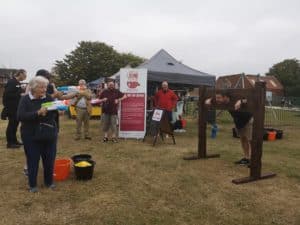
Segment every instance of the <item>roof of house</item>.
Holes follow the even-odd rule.
[[[18,69],[12,69],[4,68],[0,68],[0,75],[3,76],[7,76],[8,77],[14,74],[17,70]]]
[[[222,76],[218,78],[217,82],[217,84],[219,80],[228,80],[232,82],[234,80],[235,83],[230,85],[234,86],[232,87],[238,86],[237,82],[241,82],[243,81],[245,82],[245,80],[239,78],[242,78],[242,75],[253,87],[255,83],[255,82],[258,78],[266,82],[266,88],[269,90],[283,90],[284,88],[283,86],[278,79],[274,76],[262,76],[247,74],[248,75],[242,74],[234,74],[232,75],[228,75]],[[238,85],[240,86],[244,86],[242,85]],[[245,83],[244,84],[245,87]]]
[[[266,88],[269,89],[280,89],[280,90],[284,89],[283,85],[280,82],[275,76],[261,76],[258,78],[266,82]],[[246,75],[247,79],[252,83],[253,86],[255,82],[257,76],[255,75]]]

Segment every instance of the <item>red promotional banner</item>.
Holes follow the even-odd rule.
[[[121,110],[120,126],[120,130],[125,131],[144,131],[145,129],[145,122],[144,124],[145,116],[145,94],[143,93],[133,93],[131,94],[126,94],[127,98],[122,101]]]
[[[124,138],[144,138],[146,131],[146,117],[147,79],[147,69],[137,69],[125,68],[120,70],[120,91],[124,93],[127,97],[121,103],[120,111],[119,116],[119,137]]]

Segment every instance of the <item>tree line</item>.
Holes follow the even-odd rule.
[[[80,79],[84,79],[88,82],[95,80],[101,77],[106,77],[110,76],[119,71],[120,68],[127,66],[135,67],[142,63],[145,59],[130,53],[120,53],[116,51],[113,47],[101,42],[81,41],[78,45],[75,50],[71,51],[71,53],[65,55],[64,59],[55,61],[55,65],[52,69],[52,73],[56,74],[56,80],[57,84],[62,85],[70,85],[76,83]]]
[[[75,84],[80,79],[84,79],[88,81],[92,81],[102,77],[107,77],[112,75],[119,71],[119,69],[128,66],[135,67],[145,61],[145,59],[130,53],[120,53],[110,46],[102,42],[81,41],[76,48],[68,54],[61,60],[57,60],[52,70],[53,73],[58,75],[56,81],[58,85],[68,85]],[[300,64],[298,59],[286,59],[281,62],[274,64],[265,75],[267,76],[271,75],[276,77],[284,86],[286,96],[291,96],[300,97]]]

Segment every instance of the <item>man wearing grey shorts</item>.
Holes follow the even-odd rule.
[[[249,112],[240,111],[240,107],[241,108],[243,104],[246,104],[246,99],[241,99],[236,102],[234,108],[235,106],[235,110],[229,110],[229,112],[233,118],[236,129],[240,137],[241,145],[243,150],[244,156],[243,158],[235,162],[235,164],[246,165],[250,166],[251,150],[251,146],[250,142],[252,138],[252,134],[253,120],[252,114]],[[221,91],[223,92],[217,93],[216,94],[215,99],[210,98],[205,101],[206,106],[207,105],[211,105],[213,100],[218,104],[228,104],[230,101],[231,96],[229,94],[226,90]]]
[[[116,139],[117,129],[117,123],[118,105],[122,100],[126,98],[126,95],[125,95],[121,92],[119,90],[115,89],[115,85],[113,81],[108,83],[108,88],[103,91],[100,95],[100,100],[104,101],[103,102],[102,107],[102,114],[103,112],[102,119],[103,129],[104,135],[103,142],[108,142],[109,138],[108,137],[108,133],[110,129],[111,131],[111,138],[112,142],[117,143],[117,137]]]

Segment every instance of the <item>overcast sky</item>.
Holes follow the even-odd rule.
[[[135,0],[111,0],[107,1],[95,0],[28,0],[24,1],[8,0],[0,0],[0,67],[25,68],[31,75],[39,68],[51,69],[56,60],[61,60],[64,56],[76,47],[79,40],[100,41],[113,46],[119,52],[130,52],[145,58],[149,58],[162,48],[179,60],[195,69],[215,75],[233,74],[243,72],[253,74],[264,74],[274,64],[286,58],[300,58],[300,0],[187,0],[183,1],[169,0],[153,0],[149,1]]]

